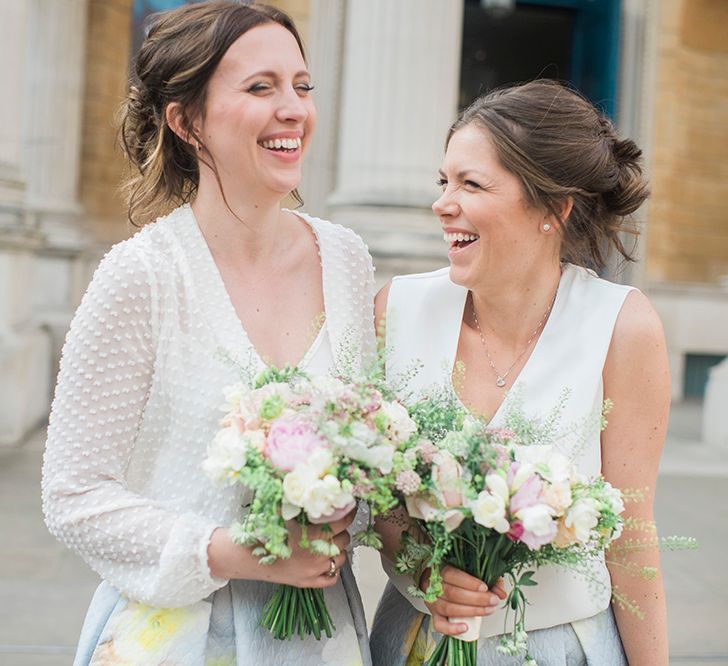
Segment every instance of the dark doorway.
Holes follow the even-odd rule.
[[[478,0],[466,0],[464,10],[460,98],[460,107],[464,108],[479,95],[499,86],[540,78],[550,78],[569,82],[613,117],[616,106],[616,89],[619,42],[620,0],[526,0],[515,2],[511,10],[494,10],[486,7]]]

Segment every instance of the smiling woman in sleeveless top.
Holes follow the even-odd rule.
[[[666,428],[670,394],[665,342],[660,322],[643,293],[599,278],[611,248],[629,258],[620,238],[624,217],[636,211],[648,195],[639,162],[640,150],[631,140],[618,138],[610,121],[576,93],[554,82],[539,81],[490,93],[472,104],[451,128],[439,178],[443,194],[433,205],[449,246],[450,267],[431,273],[397,277],[377,295],[377,316],[387,326],[387,376],[403,375],[404,390],[415,395],[461,368],[454,387],[462,403],[497,427],[505,420],[504,396],[515,387],[528,417],[546,416],[565,389],[570,392],[561,421],[570,425],[597,416],[604,398],[614,402],[606,431],[593,433],[574,455],[579,471],[591,475],[602,473],[615,487],[649,489],[646,500],[628,505],[628,515],[651,521],[658,465]],[[555,566],[538,569],[526,619],[531,653],[542,666],[594,664],[662,666],[668,663],[665,602],[661,580],[643,581],[602,565],[597,574],[603,584],[595,587]],[[479,581],[449,566],[444,572],[444,593],[434,604],[424,604],[405,593],[408,582],[393,575],[378,608],[371,638],[374,663],[385,666],[421,664],[434,647],[436,632],[458,636],[466,627],[446,618],[483,615],[478,664],[515,664],[519,661],[495,653],[496,638],[503,630],[502,589],[482,590]],[[610,603],[610,584],[638,604],[646,616],[643,620]],[[402,528],[389,521],[380,525],[386,544],[384,560],[387,571]],[[639,555],[639,565],[658,567],[660,554],[653,551]],[[425,365],[416,376],[406,372],[415,361]]]

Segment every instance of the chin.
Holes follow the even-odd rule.
[[[453,283],[464,287],[469,288],[472,283],[470,276],[470,271],[464,267],[456,265],[451,263],[450,268],[450,279]]]

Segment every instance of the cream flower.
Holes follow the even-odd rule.
[[[493,494],[486,491],[481,491],[477,498],[469,503],[469,507],[472,512],[474,520],[485,527],[492,528],[502,534],[508,532],[510,525],[506,517],[506,506],[503,497],[498,494]]]
[[[327,475],[322,479],[314,481],[305,492],[303,498],[303,507],[310,520],[315,521],[323,516],[331,515],[337,509],[349,506],[353,509],[354,499],[350,493],[342,489],[340,481],[334,475]]]
[[[392,440],[396,443],[401,443],[406,442],[417,429],[415,422],[411,419],[405,407],[397,402],[392,402],[384,401],[381,406],[381,412],[387,416],[389,423],[387,427],[387,433]]]
[[[524,530],[530,532],[539,537],[544,537],[554,532],[552,510],[548,505],[542,504],[534,504],[536,505],[524,508],[517,512],[516,516],[522,523]]]
[[[245,465],[248,446],[247,439],[234,424],[218,431],[213,440],[208,446],[207,457],[202,464],[202,468],[210,479],[218,483],[222,483],[232,480],[235,474]]]
[[[597,503],[593,498],[584,498],[576,501],[572,507],[568,510],[564,521],[565,527],[572,528],[576,539],[584,544],[589,540],[592,529],[597,525],[600,514]]]

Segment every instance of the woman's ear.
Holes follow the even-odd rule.
[[[559,207],[558,205],[557,210],[559,217],[558,221],[562,224],[566,223],[567,220],[573,208],[574,202],[573,197],[569,196],[565,196],[561,201]]]
[[[193,125],[191,133],[182,105],[178,102],[172,102],[165,108],[165,117],[167,124],[174,133],[183,141],[195,147],[200,150],[200,141],[195,137],[200,135],[197,130]]]

